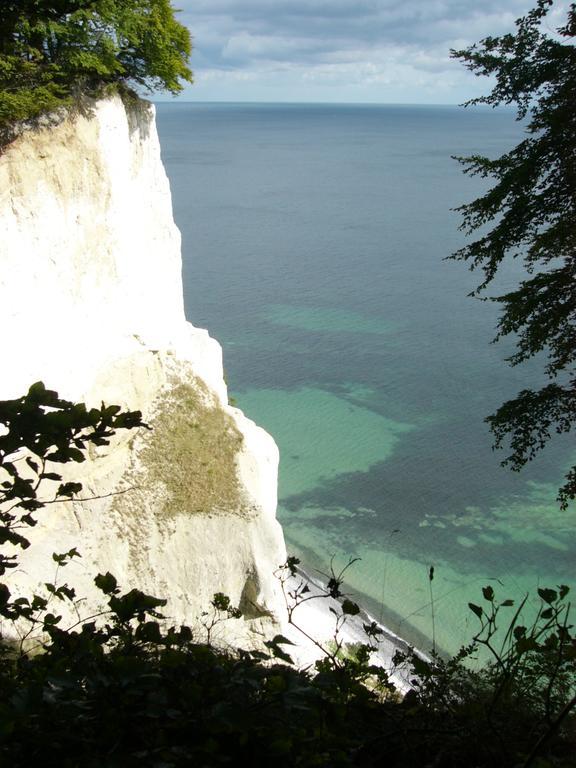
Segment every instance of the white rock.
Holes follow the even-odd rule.
[[[77,546],[83,557],[61,574],[86,600],[78,606],[81,616],[97,610],[101,600],[91,581],[97,572],[112,571],[124,589],[138,587],[169,600],[165,613],[172,621],[194,624],[217,590],[245,609],[247,619],[223,623],[222,637],[232,643],[257,644],[260,634],[277,632],[285,608],[273,572],[285,558],[283,535],[275,517],[278,452],[273,439],[227,402],[220,346],[207,333],[185,322],[182,294],[180,236],[173,220],[169,184],[161,162],[153,107],[143,102],[126,107],[119,97],[96,102],[88,115],[78,115],[51,128],[25,132],[0,157],[0,312],[3,330],[0,399],[19,397],[38,379],[65,398],[99,405],[101,400],[140,410],[156,429],[149,433],[119,435],[110,449],[93,451],[91,460],[75,469],[85,488],[84,496],[104,496],[96,500],[59,505],[39,513],[42,523],[29,533],[34,545],[21,555],[19,570],[9,575],[10,589],[28,593],[55,575],[51,554]],[[209,433],[216,423],[228,436],[221,453],[200,441],[192,453],[185,448],[188,433],[196,428]],[[206,489],[203,450],[228,494]]]

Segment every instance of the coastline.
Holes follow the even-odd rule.
[[[342,613],[341,602],[330,596],[326,587],[321,581],[315,579],[299,566],[295,576],[289,576],[283,583],[284,594],[289,601],[289,595],[305,585],[308,589],[305,600],[294,609],[292,618],[283,631],[284,636],[295,645],[284,648],[292,657],[296,666],[302,669],[312,668],[317,660],[323,658],[324,654],[319,646],[325,647],[335,641],[336,616],[334,612]],[[360,612],[355,615],[347,615],[337,635],[343,646],[369,642],[362,625],[375,623],[381,633],[376,647],[370,658],[370,662],[385,669],[390,680],[401,694],[407,693],[412,687],[410,680],[414,677],[405,666],[399,666],[392,661],[397,651],[408,652],[414,650],[425,659],[424,654],[379,622],[360,605]]]

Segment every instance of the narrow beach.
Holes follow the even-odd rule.
[[[323,657],[324,653],[319,646],[334,648],[336,621],[335,611],[339,616],[342,612],[339,601],[329,596],[328,591],[324,585],[299,568],[295,576],[289,577],[284,583],[284,591],[290,604],[295,603],[290,597],[305,583],[309,590],[304,597],[308,598],[295,608],[292,614],[292,622],[285,628],[284,635],[295,645],[285,647],[298,667],[305,669],[313,667],[315,662]],[[383,667],[388,673],[390,679],[401,693],[407,692],[411,687],[410,682],[411,676],[406,668],[394,665],[393,658],[397,651],[405,652],[410,650],[411,646],[384,626],[376,622],[382,632],[377,647],[371,657],[371,663]],[[337,636],[343,646],[369,642],[363,627],[366,624],[372,624],[375,619],[361,608],[360,613],[354,616],[347,616]],[[354,600],[354,595],[348,595],[350,599]]]

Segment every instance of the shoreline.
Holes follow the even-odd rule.
[[[306,594],[307,599],[294,609],[292,623],[288,623],[283,631],[284,636],[294,644],[284,648],[292,657],[296,666],[301,669],[312,668],[317,660],[323,658],[324,654],[317,644],[325,646],[335,640],[336,617],[333,611],[341,614],[341,601],[329,596],[325,585],[298,566],[295,576],[290,576],[284,581],[283,590],[286,597],[304,584],[310,590]],[[390,680],[401,694],[407,693],[412,687],[410,680],[415,676],[405,667],[393,664],[393,658],[397,651],[404,652],[415,650],[423,659],[428,657],[408,642],[377,620],[360,605],[360,613],[347,616],[337,635],[343,646],[370,642],[362,625],[375,623],[381,632],[375,649],[371,655],[370,662],[385,669],[389,676]]]

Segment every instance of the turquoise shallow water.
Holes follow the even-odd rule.
[[[228,384],[240,407],[275,436],[281,450],[279,513],[290,549],[301,556],[308,568],[326,572],[333,557],[337,568],[353,556],[361,559],[347,574],[350,587],[397,632],[424,645],[431,643],[432,628],[428,568],[434,564],[433,602],[437,645],[450,651],[467,640],[477,624],[465,605],[478,599],[481,586],[490,582],[500,596],[515,597],[537,586],[573,582],[576,511],[558,511],[554,492],[574,453],[569,440],[556,441],[521,475],[500,468],[484,420],[505,398],[538,380],[538,366],[510,369],[503,363],[511,345],[491,345],[496,306],[466,297],[476,281],[462,265],[443,260],[462,243],[457,216],[450,209],[481,192],[480,182],[465,178],[450,155],[478,152],[498,154],[518,140],[520,129],[509,113],[471,112],[449,107],[398,107],[184,104],[159,104],[159,126],[164,160],[172,185],[176,220],[183,234],[185,300],[189,320],[208,329],[223,345]],[[514,263],[500,276],[500,289],[513,284],[520,274]]]

